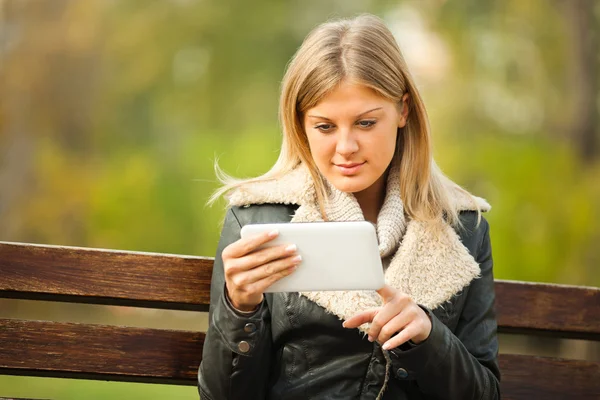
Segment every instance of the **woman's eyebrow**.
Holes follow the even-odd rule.
[[[379,110],[383,108],[384,107],[377,107],[363,112],[357,115],[356,118],[358,118],[362,116],[371,112]],[[308,114],[307,117],[312,118],[324,119],[325,120],[331,121],[329,118],[322,116]]]

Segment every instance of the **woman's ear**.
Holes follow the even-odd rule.
[[[398,115],[398,128],[402,128],[406,125],[408,117],[409,107],[409,102],[410,98],[409,93],[405,93],[402,97],[400,108],[400,111]]]

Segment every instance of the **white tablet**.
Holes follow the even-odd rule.
[[[351,222],[280,223],[272,224],[252,224],[243,226],[240,234],[242,238],[277,229],[280,235],[264,246],[271,246],[283,244],[295,244],[298,248],[298,252],[303,258],[296,271],[273,284],[266,292],[332,291],[337,290],[377,290],[384,286],[384,277],[375,228],[371,223],[364,221]]]

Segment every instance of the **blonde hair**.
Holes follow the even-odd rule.
[[[450,191],[458,190],[468,195],[479,214],[477,203],[466,191],[448,179],[437,166],[433,159],[428,118],[425,106],[394,37],[381,19],[372,15],[361,15],[355,18],[330,21],[318,26],[308,35],[288,65],[282,84],[280,101],[279,116],[283,131],[283,137],[280,155],[271,169],[263,175],[249,180],[236,180],[224,174],[215,163],[215,169],[219,178],[224,185],[213,194],[210,203],[227,192],[246,183],[276,179],[291,171],[300,163],[306,165],[314,181],[318,202],[323,213],[326,197],[326,185],[313,160],[303,125],[303,113],[315,106],[333,89],[344,80],[351,80],[371,88],[385,98],[398,104],[402,103],[402,96],[408,92],[409,108],[406,126],[400,130],[394,159],[400,162],[400,185],[405,211],[412,219],[429,222],[438,222],[444,219],[453,226],[460,225],[457,209],[451,201]]]

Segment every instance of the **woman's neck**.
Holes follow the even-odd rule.
[[[362,191],[354,193],[354,195],[363,213],[365,220],[376,224],[378,215],[384,202],[386,190],[387,177],[388,173],[386,172],[375,182],[368,188]]]

